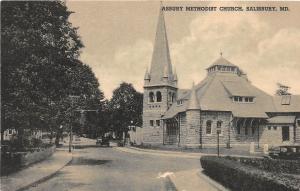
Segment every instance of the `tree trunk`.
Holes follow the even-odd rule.
[[[53,132],[51,128],[50,133],[50,139],[49,137],[50,141],[50,145],[52,142],[53,136]]]
[[[18,133],[18,138],[21,144],[20,143],[20,148],[16,148],[19,149],[23,149],[24,147],[24,129],[23,128],[19,128]]]
[[[60,133],[58,132],[56,133],[55,144],[57,146],[59,146]]]
[[[1,145],[3,145],[4,137],[4,129],[1,128]]]

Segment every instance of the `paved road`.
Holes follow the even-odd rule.
[[[31,191],[48,191],[52,190],[63,191],[69,190],[76,191],[88,191],[93,190],[102,191],[127,191],[138,191],[142,190],[144,191],[175,190],[168,179],[158,177],[163,177],[163,174],[167,172],[174,172],[198,168],[200,167],[199,159],[178,158],[174,157],[136,154],[124,152],[113,148],[84,148],[86,149],[75,150],[72,163],[61,170],[57,175],[50,179],[29,189]]]

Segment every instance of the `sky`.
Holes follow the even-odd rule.
[[[191,88],[193,81],[197,83],[206,77],[206,68],[219,58],[221,52],[225,58],[246,72],[251,83],[269,94],[273,95],[277,87],[278,82],[291,87],[290,92],[294,94],[300,94],[300,2],[217,2],[193,1],[189,2],[171,1],[163,1],[163,6],[244,6],[289,6],[289,12],[223,12],[219,11],[213,12],[174,12],[170,11],[164,12],[172,65],[176,68],[179,88]],[[122,81],[132,83],[138,91],[143,92],[144,75],[146,68],[150,66],[157,21],[160,7],[160,1],[145,1],[141,2],[129,1],[67,1],[68,10],[75,12],[70,16],[70,21],[75,27],[79,27],[78,32],[85,46],[82,50],[80,59],[92,68],[100,84],[100,88],[107,98],[111,98],[113,90],[117,88]]]

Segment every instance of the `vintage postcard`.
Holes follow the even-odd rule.
[[[1,1],[1,191],[27,191],[152,191],[162,190],[194,191],[230,190],[260,191],[264,190],[281,191],[300,191],[300,2],[296,1],[100,1],[67,0],[63,1]]]

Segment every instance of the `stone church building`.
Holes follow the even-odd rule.
[[[157,28],[150,70],[147,69],[144,79],[143,122],[143,144],[155,145],[168,144],[176,145],[186,147],[199,147],[212,145],[216,145],[217,141],[217,129],[219,130],[220,144],[230,146],[245,144],[251,143],[275,145],[300,143],[300,95],[272,96],[252,85],[247,76],[238,66],[225,59],[221,54],[207,69],[207,75],[202,81],[192,86],[192,89],[179,89],[177,85],[178,81],[177,74],[172,68],[163,11],[160,11]]]

